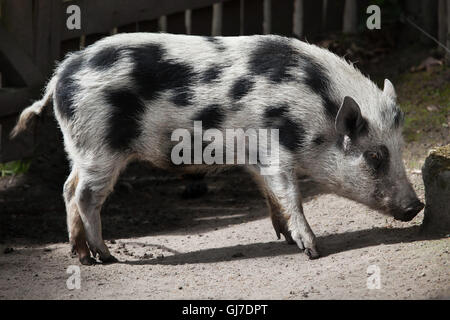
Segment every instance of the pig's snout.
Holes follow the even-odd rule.
[[[411,220],[424,208],[424,204],[418,199],[416,199],[403,209],[399,210],[398,211],[394,213],[394,219],[406,222]]]

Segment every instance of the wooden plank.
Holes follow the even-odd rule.
[[[41,85],[36,86],[23,88],[4,88],[0,89],[0,117],[11,116],[9,115],[17,114],[30,104],[30,100],[37,98],[40,94]]]
[[[96,34],[92,34],[86,35],[85,39],[85,43],[84,46],[86,47],[90,45],[107,36],[109,36],[109,34],[99,33],[94,33]]]
[[[212,22],[213,10],[211,6],[203,8],[192,10],[191,17],[191,34],[196,35],[203,35],[207,36],[211,35],[212,29]]]
[[[263,34],[263,22],[264,18],[263,5],[263,0],[243,0],[242,5],[243,24],[242,29],[244,35]]]
[[[28,130],[21,134],[13,140],[9,140],[9,135],[18,118],[19,114],[25,107],[29,106],[31,101],[39,97],[41,86],[37,86],[32,88],[6,88],[0,89],[0,162],[5,162],[24,158],[32,155],[35,144],[35,133],[32,129]]]
[[[213,36],[218,36],[222,35],[222,19],[223,7],[223,3],[217,3],[213,5],[212,29],[211,34]]]
[[[328,0],[327,3],[326,12],[324,18],[322,22],[323,26],[322,31],[341,31],[343,26],[343,14],[344,10],[345,0]]]
[[[14,67],[13,67],[8,58],[6,58],[0,49],[0,69],[3,74],[2,75],[2,86],[5,87],[26,87],[26,83],[23,76],[20,75]]]
[[[33,3],[28,0],[2,0],[2,22],[8,32],[13,35],[17,43],[29,56],[33,56]]]
[[[179,34],[186,34],[185,17],[185,12],[183,11],[184,12],[180,12],[173,14],[167,15],[167,31],[168,33]]]
[[[302,39],[303,37],[304,17],[304,13],[303,0],[295,0],[294,3],[293,24],[293,36],[299,39]],[[324,0],[322,1],[326,1],[328,0]]]
[[[100,33],[106,33],[113,28],[119,25],[123,25],[139,21],[151,20],[159,18],[160,16],[167,15],[183,11],[187,9],[196,9],[206,7],[218,2],[226,2],[231,0],[189,0],[191,1],[179,0],[164,1],[156,0],[134,0],[132,6],[128,0],[109,0],[105,7],[105,0],[76,0],[63,3],[61,16],[66,16],[66,9],[68,5],[79,5],[82,11],[81,26],[81,30],[67,30],[67,28],[62,28],[62,39],[74,38],[83,34]]]
[[[138,28],[138,26],[137,22],[133,22],[135,23],[128,24],[121,26],[117,27],[117,33],[130,33],[137,32]]]
[[[17,119],[16,115],[6,117],[0,119],[0,162],[5,163],[14,160],[30,157],[33,153],[35,146],[35,133],[33,129],[28,130],[22,133],[17,137],[13,140],[9,139],[9,134],[12,129],[16,123]]]
[[[41,72],[35,65],[31,59],[17,43],[9,33],[0,25],[0,51],[24,81],[26,85],[33,85],[42,83],[45,80]]]
[[[77,51],[80,49],[80,39],[78,38],[73,38],[75,39],[71,39],[65,40],[61,42],[60,55],[60,60],[68,53],[70,52]]]
[[[316,36],[320,34],[322,30],[322,1],[310,0],[304,0],[303,3],[304,10],[303,19],[304,23],[303,30],[303,38],[309,41],[313,40]],[[328,5],[331,3],[328,1]]]
[[[294,0],[275,0],[277,1],[271,0],[271,33],[276,34],[289,36],[293,36],[293,24]]]
[[[156,19],[152,20],[150,20],[142,21],[138,22],[138,30],[141,32],[157,32],[158,30],[158,20]]]
[[[63,3],[59,0],[39,0],[33,3],[35,4],[33,9],[34,35],[34,61],[44,75],[45,76],[52,74],[55,64],[55,60],[59,59],[59,54],[61,38],[62,15],[59,14]]]
[[[222,13],[222,36],[236,36],[240,34],[240,0],[233,0],[223,4]]]

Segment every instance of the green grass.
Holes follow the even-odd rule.
[[[17,175],[25,173],[28,171],[31,163],[31,160],[19,160],[17,161],[13,161],[5,163],[0,163],[0,173],[1,177],[3,177],[13,175]]]
[[[442,67],[436,71],[430,72],[406,73],[402,75],[396,80],[400,106],[405,113],[404,137],[407,142],[416,141],[420,140],[420,135],[435,129],[441,128],[447,124],[447,117],[450,113],[450,83],[446,81],[446,77],[450,72],[450,68],[446,67]],[[430,111],[426,108],[432,105],[437,106],[439,110]]]

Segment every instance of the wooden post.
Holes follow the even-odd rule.
[[[35,6],[33,9],[34,30],[34,60],[45,76],[51,75],[55,66],[55,62],[59,57],[61,37],[62,20],[63,18],[60,14],[62,5],[62,1],[58,0],[38,0],[40,1],[34,2]]]
[[[208,36],[211,35],[212,31],[213,9],[212,5],[204,8],[191,10],[191,34],[196,35],[204,35]]]
[[[227,36],[235,36],[240,34],[240,0],[232,0],[223,3],[222,16],[222,35]]]
[[[299,39],[303,37],[303,29],[304,19],[303,15],[304,9],[303,4],[303,0],[295,0],[294,5],[293,32],[295,36]]]
[[[263,0],[241,0],[241,14],[243,18],[241,26],[242,28],[242,34],[246,35],[261,34],[263,33],[263,22],[264,18],[263,7]]]
[[[271,0],[264,0],[263,7],[264,12],[263,31],[264,34],[269,34],[273,31],[270,30],[272,29],[271,22],[272,18],[271,11]]]
[[[447,16],[447,39],[446,44],[447,48],[450,48],[450,0],[447,0],[447,12],[446,10]],[[447,57],[447,62],[450,63],[450,55],[447,51],[446,59]]]
[[[447,11],[446,0],[439,0],[438,5],[438,39],[442,44],[446,45],[447,37]]]
[[[332,0],[327,2],[327,6],[323,8],[324,12],[323,19],[323,31],[338,31],[342,30],[343,26],[343,17],[345,2],[345,0]]]
[[[421,25],[424,30],[428,33],[433,36],[437,36],[437,22],[438,18],[437,9],[438,5],[437,0],[429,0],[425,1],[421,0],[421,17],[419,25]],[[422,34],[421,41],[425,44],[429,45],[436,44],[431,39],[423,35]]]
[[[138,27],[139,31],[144,32],[157,32],[158,30],[158,20],[156,19],[152,20],[150,20],[142,21],[138,23]]]
[[[168,33],[179,34],[185,34],[186,32],[185,19],[185,12],[183,11],[184,12],[180,12],[173,14],[167,16],[167,31]]]
[[[271,2],[271,33],[292,36],[293,32],[293,22],[294,2],[290,0],[277,0]]]
[[[33,56],[33,5],[32,1],[26,0],[3,0],[2,5],[2,22],[8,32],[14,35],[15,39],[21,48],[31,57]]]
[[[357,12],[358,14],[357,5],[357,1],[355,0],[345,0],[344,12],[343,19],[343,32],[346,33],[356,33],[357,29]]]
[[[303,23],[303,37],[308,41],[312,40],[316,36],[321,33],[322,29],[322,23],[321,19],[323,11],[323,5],[322,1],[308,1],[303,1],[303,10],[304,14]]]
[[[218,3],[213,5],[213,13],[212,26],[212,30],[211,32],[212,36],[218,36],[222,35],[222,21],[223,7],[223,3]]]

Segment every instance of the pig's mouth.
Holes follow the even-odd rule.
[[[405,222],[411,221],[424,207],[424,204],[418,200],[417,200],[409,206],[407,208],[393,211],[393,215],[394,219]]]

